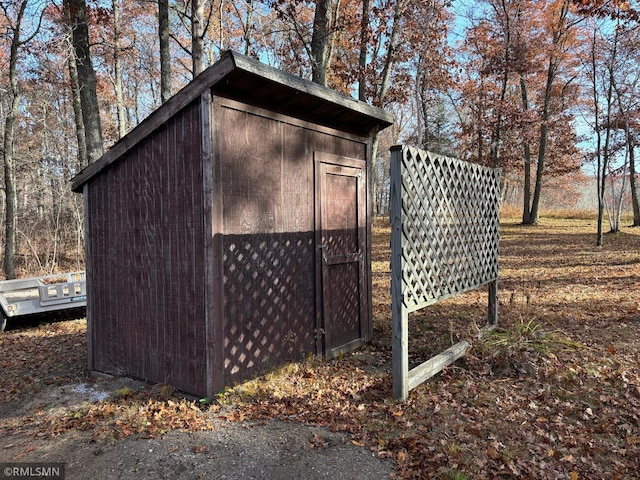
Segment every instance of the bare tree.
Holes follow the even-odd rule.
[[[639,43],[637,37],[640,26],[631,24],[622,27],[619,49],[620,54],[617,71],[613,87],[616,94],[618,113],[612,120],[612,127],[621,131],[624,136],[625,161],[628,165],[629,173],[629,182],[633,214],[633,226],[640,226],[640,205],[636,182],[635,148],[638,143],[637,135],[640,130],[640,103],[638,99],[638,93],[640,89],[640,69],[638,63],[639,58],[637,50]]]
[[[204,14],[204,0],[191,0],[191,37],[192,45],[191,49],[193,76],[194,78],[205,70],[204,55],[204,37],[206,32]]]
[[[327,86],[327,76],[330,63],[331,52],[330,37],[332,25],[332,4],[331,0],[318,0],[316,4],[311,45],[312,67],[312,80],[320,85]]]
[[[86,12],[86,0],[63,0],[63,4],[71,30],[72,45],[76,61],[82,111],[82,117],[84,129],[88,163],[94,163],[103,153],[103,141],[99,107],[96,89],[96,77],[91,58],[89,36]]]
[[[161,100],[164,104],[171,96],[171,65],[170,42],[169,11],[169,4],[168,0],[158,0],[159,48],[160,55],[161,85]]]
[[[71,85],[72,103],[76,128],[77,154],[77,167],[79,171],[88,165],[86,142],[82,112],[82,103],[80,93],[80,86],[78,76],[77,65],[75,56],[70,50],[68,58],[68,67]]]
[[[552,114],[551,105],[553,88],[561,66],[564,60],[562,53],[566,51],[570,43],[570,33],[579,21],[570,21],[571,0],[564,0],[560,5],[559,9],[553,17],[556,23],[552,25],[552,38],[550,54],[547,61],[546,82],[543,100],[537,149],[538,149],[535,185],[531,204],[530,211],[525,213],[523,220],[528,220],[523,222],[529,224],[538,224],[539,218],[540,202],[546,161],[548,152],[549,126]]]
[[[29,0],[24,0],[20,2],[12,2],[0,3],[0,7],[7,22],[7,32],[10,37],[9,74],[9,87],[8,91],[9,107],[5,118],[3,148],[2,152],[3,156],[4,177],[5,185],[5,237],[4,270],[6,278],[15,278],[15,264],[14,259],[17,248],[16,243],[16,228],[18,201],[17,196],[14,133],[15,126],[18,119],[21,95],[18,77],[18,64],[19,52],[22,47],[33,39],[39,30],[42,17],[42,12],[34,31],[24,39],[21,38],[23,23]]]
[[[122,81],[121,42],[120,19],[120,13],[119,0],[112,0],[113,20],[113,27],[114,43],[113,50],[114,72],[114,88],[116,99],[117,122],[118,132],[118,138],[122,138],[127,133],[126,120],[126,114],[124,104],[123,88]]]
[[[597,170],[597,188],[598,210],[596,246],[603,246],[603,224],[605,209],[605,192],[610,160],[611,126],[614,86],[614,67],[617,55],[618,35],[618,29],[615,30],[610,50],[606,55],[605,62],[606,66],[604,84],[604,100],[601,99],[599,80],[600,63],[599,40],[598,30],[594,27],[591,48],[590,68],[589,75],[591,80],[594,121],[593,127],[596,135],[595,157]],[[602,111],[601,102],[605,103]]]

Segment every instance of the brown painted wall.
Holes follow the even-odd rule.
[[[114,374],[122,374],[170,384],[189,392],[205,392],[204,317],[204,278],[202,198],[203,179],[200,158],[201,137],[199,104],[195,102],[178,114],[89,184],[87,203],[89,210],[87,227],[89,266],[90,365],[93,369]]]
[[[203,396],[267,371],[278,364],[322,352],[319,340],[318,263],[316,229],[314,156],[321,152],[365,161],[368,140],[274,114],[226,99],[216,98],[212,112],[212,172],[204,172],[202,156],[202,113],[197,100],[92,180],[85,188],[87,215],[88,314],[90,318],[90,369],[171,384],[184,391]],[[217,228],[219,239],[211,239]],[[213,199],[203,198],[211,191]]]
[[[317,321],[316,300],[316,250],[314,200],[314,152],[322,152],[365,160],[366,142],[312,129],[282,117],[222,99],[223,106],[217,106],[214,115],[218,127],[217,156],[223,201],[224,335],[224,377],[226,385],[263,373],[276,364],[303,358],[308,353],[316,354]]]

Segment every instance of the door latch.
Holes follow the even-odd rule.
[[[318,249],[322,252],[322,259],[325,263],[328,261],[326,251],[327,253],[327,244],[325,243],[321,243],[323,244],[318,245]]]

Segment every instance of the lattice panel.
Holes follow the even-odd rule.
[[[314,329],[315,325],[313,284],[314,238],[312,233],[289,233],[226,235],[224,241],[224,313],[225,384],[232,385],[236,382],[264,373],[274,366],[287,361],[299,360],[314,349]]]
[[[435,154],[410,147],[403,146],[392,149],[392,189],[401,190],[401,208],[394,209],[401,214],[401,235],[392,235],[392,249],[401,248],[402,293],[404,307],[409,311],[413,311],[453,295],[473,289],[497,279],[498,273],[499,211],[499,170],[486,167]],[[393,201],[399,195],[391,195]]]

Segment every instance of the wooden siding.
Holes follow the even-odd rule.
[[[365,297],[357,308],[343,285],[326,291],[329,299],[348,311],[363,308],[362,324],[327,324],[323,316],[323,288],[317,234],[316,162],[317,155],[358,161],[366,180],[366,163],[371,137],[341,131],[204,92],[200,97],[147,136],[128,147],[122,158],[110,163],[83,185],[87,210],[87,239],[89,291],[89,366],[93,370],[167,383],[195,395],[212,395],[224,387],[265,372],[279,364],[313,354],[327,354],[327,347],[351,349],[370,334],[370,280],[367,275],[342,274]],[[324,328],[328,325],[336,330],[328,346]],[[365,265],[369,264],[369,252],[363,252]],[[359,341],[342,345],[353,336]],[[336,319],[345,316],[336,308]]]
[[[203,198],[203,171],[200,157],[202,141],[200,104],[197,100],[175,115],[165,124],[126,153],[126,158],[112,165],[92,180],[85,191],[88,196],[87,250],[92,255],[88,297],[90,317],[90,365],[97,370],[118,375],[122,374],[172,385],[192,393],[206,393],[206,377],[204,289],[205,280]]]
[[[223,219],[222,261],[224,290],[224,382],[228,385],[266,371],[275,365],[291,360],[298,360],[308,353],[317,354],[316,336],[321,334],[317,321],[316,300],[316,269],[317,253],[315,234],[314,177],[314,151],[366,160],[367,139],[362,139],[332,130],[310,125],[226,99],[218,99],[214,115],[217,123],[217,152],[215,158],[222,191]]]

